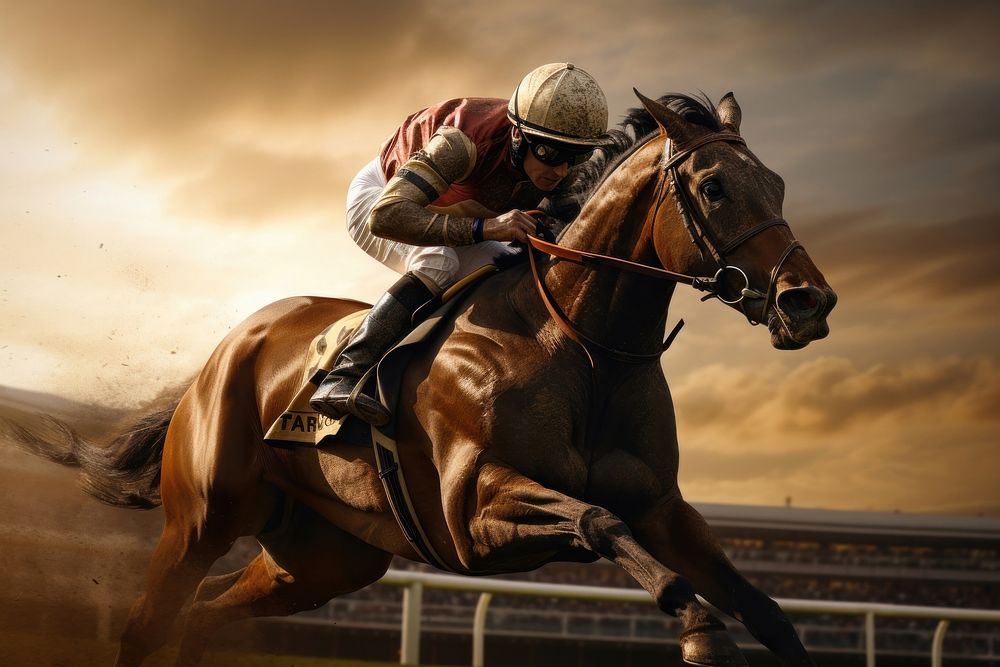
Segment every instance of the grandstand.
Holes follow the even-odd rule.
[[[704,504],[697,504],[737,567],[772,597],[988,609],[1000,609],[1000,519],[991,518]],[[609,655],[626,664],[641,664],[673,653],[680,625],[650,605],[596,603],[538,598],[500,597],[492,603],[486,629],[492,639],[487,652],[499,665],[522,661],[526,653],[552,664],[605,665]],[[336,622],[338,630],[372,638],[386,632],[384,659],[393,659],[402,606],[400,590],[379,586],[345,597],[301,618],[304,623],[321,625]],[[425,661],[468,662],[468,639],[477,598],[476,594],[428,590],[424,594]],[[805,615],[793,619],[807,646],[826,664],[864,664],[864,620],[861,616]],[[933,621],[879,618],[876,636],[879,664],[927,664],[935,625]],[[1000,665],[1000,624],[955,623],[947,634],[944,649],[948,664]],[[567,584],[636,587],[622,570],[603,561],[588,565],[560,563],[507,578]],[[755,642],[737,624],[731,626],[739,642],[754,651]],[[430,569],[396,559],[396,568]]]

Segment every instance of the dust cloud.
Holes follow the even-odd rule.
[[[72,666],[110,663],[130,606],[141,592],[147,565],[163,524],[163,510],[128,510],[107,506],[85,494],[77,484],[78,471],[26,451],[16,443],[9,427],[13,424],[37,433],[51,430],[40,415],[47,414],[66,422],[88,437],[99,438],[121,411],[83,405],[36,393],[0,388],[0,566],[0,665],[54,664]],[[242,563],[221,562],[215,570],[232,571]]]

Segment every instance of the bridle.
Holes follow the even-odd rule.
[[[725,243],[720,243],[711,230],[701,211],[691,200],[690,194],[680,179],[679,166],[698,148],[707,144],[721,141],[746,145],[745,140],[738,134],[731,132],[719,132],[703,136],[674,153],[674,142],[668,139],[667,159],[662,169],[669,173],[675,189],[683,221],[692,240],[704,256],[711,256],[719,268],[715,276],[717,289],[703,298],[715,297],[730,305],[738,304],[750,324],[757,325],[765,318],[771,303],[780,269],[793,251],[803,247],[799,241],[792,239],[779,256],[772,269],[766,291],[762,292],[751,288],[745,272],[737,266],[728,263],[727,257],[746,242],[771,227],[782,226],[791,231],[784,218],[773,218],[756,224]],[[727,299],[718,293],[718,281],[727,270],[737,272],[744,285],[736,299]],[[745,299],[763,300],[759,319],[752,317],[745,307]],[[661,195],[656,206],[661,205],[665,197]]]
[[[727,257],[746,242],[772,227],[789,225],[783,218],[773,218],[756,224],[723,244],[712,232],[699,208],[694,205],[680,177],[678,167],[700,147],[715,142],[747,144],[741,136],[733,132],[715,132],[702,136],[675,152],[674,142],[668,139],[666,158],[661,170],[671,176],[684,225],[703,256],[711,256],[719,268],[712,277],[692,276],[618,258],[559,246],[533,236],[528,236],[530,265],[536,288],[546,308],[560,329],[583,349],[593,368],[594,364],[591,348],[617,361],[634,364],[655,362],[670,345],[684,323],[681,319],[657,351],[647,354],[630,352],[605,345],[583,334],[569,319],[555,301],[539,272],[536,251],[591,268],[604,266],[657,279],[688,285],[706,293],[702,300],[715,297],[729,305],[739,304],[740,309],[751,325],[757,325],[765,318],[776,295],[776,284],[781,268],[792,252],[803,246],[796,240],[790,241],[773,266],[765,292],[751,288],[747,274],[738,266],[728,263]],[[659,181],[653,217],[667,198],[666,177]],[[744,286],[732,294],[723,294],[726,276],[738,279]],[[762,300],[760,317],[755,319],[744,306],[747,299]]]

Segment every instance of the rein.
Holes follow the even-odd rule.
[[[527,238],[532,247],[547,254],[584,266],[610,266],[630,273],[634,273],[658,279],[689,285],[701,291],[715,293],[714,278],[697,277],[610,256],[582,251],[557,245],[532,236]]]
[[[632,364],[644,364],[656,361],[670,345],[684,324],[682,318],[655,353],[642,354],[613,348],[587,336],[575,326],[555,301],[539,271],[536,251],[589,268],[605,266],[655,279],[687,285],[706,293],[702,300],[715,297],[729,305],[740,304],[740,309],[752,325],[760,324],[747,311],[742,302],[746,299],[762,299],[761,320],[766,316],[781,267],[794,250],[803,246],[794,238],[781,254],[772,269],[766,291],[762,292],[751,288],[746,274],[740,267],[726,263],[726,255],[765,230],[778,226],[789,227],[783,218],[774,218],[757,224],[722,245],[712,235],[701,212],[693,204],[679,177],[678,167],[700,147],[713,142],[746,143],[740,135],[732,132],[716,132],[703,136],[671,155],[674,145],[669,139],[667,158],[661,169],[669,174],[675,185],[683,221],[692,239],[704,255],[710,255],[720,267],[713,277],[693,276],[619,258],[560,246],[533,236],[528,236],[530,266],[536,290],[550,315],[562,332],[583,349],[591,366],[595,367],[591,348],[616,361]],[[722,280],[729,273],[742,281],[743,287],[729,298],[720,293],[725,289]],[[664,192],[655,205],[658,210],[668,194]]]
[[[591,367],[596,366],[589,349],[595,348],[616,361],[632,364],[644,364],[656,361],[670,345],[683,326],[684,320],[679,320],[658,351],[648,354],[634,353],[607,346],[583,334],[569,319],[555,301],[539,272],[535,252],[537,250],[585,266],[607,265],[622,270],[647,276],[691,285],[704,291],[710,291],[711,287],[706,287],[704,281],[714,279],[704,279],[677,273],[613,257],[569,249],[547,242],[536,237],[528,236],[530,246],[528,255],[535,286],[547,310],[562,332],[581,347],[589,360]]]

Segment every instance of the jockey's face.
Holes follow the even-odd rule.
[[[541,162],[529,151],[527,151],[523,161],[523,167],[524,171],[535,187],[543,191],[550,191],[554,189],[567,174],[569,170],[569,165],[567,161],[557,165],[548,165]]]

